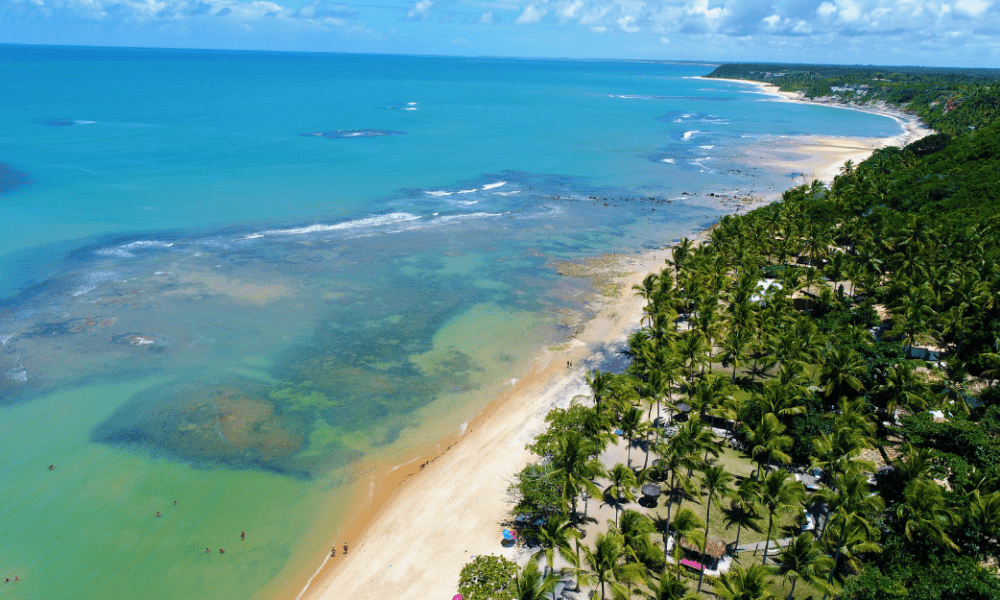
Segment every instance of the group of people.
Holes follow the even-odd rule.
[[[241,541],[244,541],[246,536],[245,531],[241,531],[240,538]],[[225,549],[221,548],[219,550],[220,555],[221,554],[225,554]],[[207,554],[211,552],[210,548],[206,547],[205,553]]]
[[[335,558],[336,554],[336,546],[331,547],[331,552],[330,556]],[[346,541],[343,544],[343,553],[346,554],[348,553],[348,545]]]

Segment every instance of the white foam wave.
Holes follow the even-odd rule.
[[[675,159],[671,158],[665,158],[660,161],[662,162],[671,164],[675,164]]]
[[[408,102],[407,105],[410,106],[415,106],[419,103],[415,102]]]
[[[507,181],[503,181],[494,183],[491,184],[487,184],[483,186],[482,190],[487,190],[492,189],[506,185]]]
[[[358,229],[375,227],[416,220],[419,216],[408,213],[399,212],[359,219],[330,225],[326,224],[315,224],[304,227],[285,229],[268,230],[249,235],[244,239],[253,239],[265,236],[278,236],[299,235]]]
[[[96,250],[96,254],[103,256],[114,256],[124,258],[134,257],[135,255],[127,250],[120,248],[108,248],[104,249]]]
[[[503,213],[494,213],[479,212],[473,213],[451,215],[441,216],[434,220],[437,223],[443,223],[456,221],[476,219],[501,216]]]
[[[686,141],[690,140],[693,135],[701,132],[697,130],[692,130],[694,131],[688,131],[683,134],[682,140]]]
[[[425,193],[431,196],[437,197],[448,196],[454,193],[455,192],[441,191],[426,191]]]
[[[96,288],[98,286],[94,285],[93,286],[80,288],[72,293],[71,296],[76,297],[84,294]]]
[[[710,150],[714,148],[716,146],[712,145],[705,145],[701,146],[698,146],[703,149]]]
[[[479,200],[465,201],[460,201],[456,200],[451,203],[457,205],[470,206],[479,203]]]
[[[94,124],[96,123],[96,121],[90,120],[76,120],[72,122],[77,125]]]
[[[7,334],[9,335],[0,336],[0,345],[6,345],[7,341],[9,341],[13,336],[13,334]]]
[[[414,111],[419,110],[415,107],[404,107],[400,110],[410,111]]]
[[[494,194],[503,196],[507,196],[520,193],[521,190],[513,190],[509,191],[502,191],[494,192]]]
[[[460,194],[464,194],[473,193],[479,191],[478,189],[472,189],[468,190],[461,190],[456,193]]]
[[[15,381],[26,382],[28,378],[26,370],[14,373],[8,373],[8,378]]]
[[[172,247],[175,243],[156,240],[141,240],[119,246],[121,248],[125,249],[142,248],[165,248]]]

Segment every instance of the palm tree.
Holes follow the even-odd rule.
[[[623,510],[620,525],[616,525],[617,531],[621,536],[627,560],[642,563],[646,565],[654,565],[659,559],[659,549],[651,542],[650,535],[656,531],[653,521],[646,515],[634,510]]]
[[[721,575],[715,586],[715,593],[720,600],[773,600],[777,598],[770,591],[773,580],[770,576],[770,570],[762,565],[752,564],[747,569],[737,565],[727,573]]]
[[[959,524],[960,519],[957,513],[946,505],[941,486],[931,481],[916,479],[908,486],[904,496],[906,500],[896,508],[896,515],[908,541],[912,541],[915,533],[919,532],[938,544],[959,551],[958,547],[945,532],[945,528]]]
[[[738,526],[737,533],[733,546],[738,548],[742,527],[746,524],[750,524],[759,519],[756,509],[756,502],[759,497],[759,484],[756,480],[749,477],[741,479],[736,489],[730,491],[731,502],[727,517],[729,523],[736,522]]]
[[[562,500],[571,504],[572,509],[571,518],[577,519],[577,498],[584,493],[594,496],[600,495],[600,490],[590,479],[599,475],[602,470],[601,464],[591,457],[593,450],[593,444],[576,431],[568,431],[557,440],[557,448],[551,460],[553,475],[562,485]]]
[[[556,553],[572,564],[574,557],[571,541],[579,538],[580,534],[572,525],[571,519],[563,515],[551,515],[542,526],[535,528],[535,534],[540,542],[540,549],[533,555],[534,561],[545,560],[550,572],[553,572],[554,558]]]
[[[680,579],[681,575],[681,565],[680,560],[683,555],[683,550],[681,546],[681,541],[686,541],[690,544],[701,546],[702,542],[699,538],[699,533],[705,526],[690,508],[681,508],[670,524],[675,534],[675,542],[673,550],[674,554],[675,570],[677,578]]]
[[[624,553],[621,536],[614,533],[598,533],[593,550],[588,546],[583,547],[584,552],[583,563],[586,574],[600,585],[601,595],[602,600],[606,598],[606,584],[611,587],[612,595],[616,600],[627,600],[630,595],[628,586],[641,582],[644,569],[639,563],[623,563]]]
[[[867,373],[867,366],[859,354],[853,349],[835,346],[826,354],[821,372],[821,382],[825,383],[827,397],[833,396],[836,400],[841,398],[844,385],[856,391],[860,390],[862,386],[859,377]]]
[[[814,498],[826,503],[828,514],[821,537],[830,542],[831,533],[839,532],[834,543],[835,552],[834,561],[827,582],[831,583],[837,565],[850,535],[864,532],[873,537],[878,532],[868,519],[872,516],[879,515],[884,508],[884,503],[880,496],[870,494],[866,476],[856,469],[849,469],[845,472],[833,474],[829,488],[821,490],[815,494]]]
[[[610,481],[610,485],[602,492],[606,503],[615,505],[615,525],[617,528],[618,522],[618,513],[623,501],[633,501],[635,497],[632,490],[636,485],[636,479],[635,474],[630,468],[625,465],[619,463],[607,472],[607,476]]]
[[[827,593],[833,593],[833,587],[823,579],[822,573],[831,569],[833,565],[833,560],[825,555],[821,547],[815,543],[812,535],[808,533],[802,533],[783,549],[780,555],[776,559],[777,566],[774,570],[775,574],[783,577],[786,582],[790,581],[792,585],[787,600],[792,600],[797,582],[801,579]]]
[[[718,500],[721,495],[726,495],[729,489],[729,485],[734,481],[734,477],[721,466],[717,465],[706,467],[703,471],[700,483],[700,487],[705,491],[706,497],[706,514],[704,540],[702,547],[703,553],[708,540],[710,521],[710,513],[713,500]],[[704,569],[701,569],[699,577],[698,591],[701,591],[704,573]]]
[[[664,572],[655,583],[651,581],[646,581],[650,592],[645,596],[651,600],[699,600],[701,596],[690,591],[683,582],[675,578],[666,576]]]
[[[559,580],[554,574],[549,574],[543,577],[538,569],[537,563],[532,561],[527,563],[517,576],[513,579],[509,588],[512,595],[512,600],[545,600],[545,594],[552,593],[554,599],[554,589]]]
[[[752,429],[748,439],[751,449],[751,456],[758,465],[755,477],[759,480],[765,464],[769,466],[774,459],[784,464],[791,462],[791,457],[784,450],[792,445],[794,441],[790,436],[784,435],[786,428],[773,413],[767,413],[762,418],[757,427]]]
[[[789,480],[790,474],[783,470],[778,470],[768,474],[761,482],[759,490],[760,503],[767,510],[768,518],[768,525],[762,564],[766,564],[773,526],[773,517],[776,512],[791,512],[797,510],[802,511],[801,506],[806,496],[804,487],[802,483],[794,480]]]
[[[627,462],[629,469],[631,466],[630,454],[634,436],[642,429],[642,418],[641,411],[635,407],[631,407],[622,417],[619,426],[627,442]]]
[[[595,405],[600,411],[601,403],[609,392],[614,375],[610,373],[601,373],[599,369],[594,369],[592,373],[585,375],[585,379],[588,385],[591,389],[595,400]]]

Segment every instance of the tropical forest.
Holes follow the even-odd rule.
[[[847,163],[829,187],[818,183],[787,190],[780,201],[719,220],[702,244],[682,239],[661,271],[631,290],[645,301],[643,324],[628,340],[628,366],[622,373],[591,371],[586,378],[592,393],[548,414],[545,428],[528,448],[538,457],[510,482],[510,528],[533,558],[523,566],[496,555],[475,557],[461,572],[460,591],[466,600],[566,598],[732,599],[983,600],[1000,598],[1000,386],[1000,124],[997,71],[745,64],[720,66],[711,76],[756,80],[844,103],[882,102],[916,114],[938,132],[903,148],[884,148],[860,164]]]

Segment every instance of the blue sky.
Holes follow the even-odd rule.
[[[726,61],[766,61],[897,65],[1000,66],[1000,0],[764,0],[364,0],[355,3],[326,0],[0,0],[0,43],[289,50],[450,55],[483,55]]]

